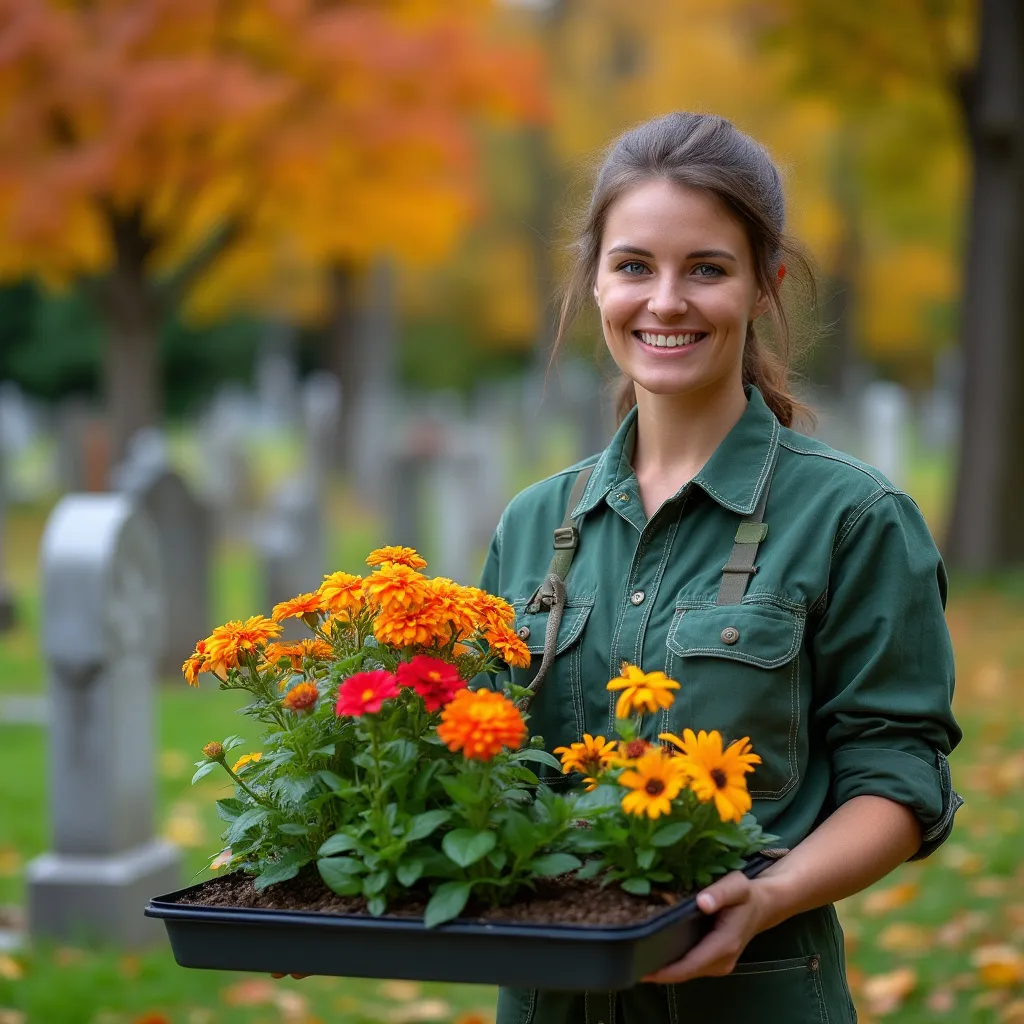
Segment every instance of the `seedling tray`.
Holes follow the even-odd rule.
[[[427,930],[420,919],[189,905],[176,902],[199,885],[154,898],[145,909],[146,916],[164,920],[175,959],[183,967],[270,973],[293,973],[448,982],[562,990],[614,990],[632,987],[646,974],[680,958],[705,934],[711,922],[690,898],[642,922],[624,926],[543,925],[461,919]],[[743,872],[752,879],[774,861],[759,855],[749,860]]]

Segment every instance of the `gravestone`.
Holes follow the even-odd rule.
[[[6,488],[5,453],[3,434],[0,432],[0,634],[13,627],[15,620],[15,607],[13,593],[6,580],[5,563]]]
[[[252,526],[256,502],[256,488],[248,452],[248,438],[254,427],[253,407],[247,395],[238,385],[229,384],[216,394],[205,417],[202,430],[204,475],[202,485],[203,497],[213,511],[217,533],[222,537],[247,537]]]
[[[866,386],[861,401],[861,423],[866,462],[876,467],[897,486],[903,486],[905,472],[907,439],[906,434],[909,417],[909,401],[905,390],[895,382],[877,381]]]
[[[303,384],[301,391],[303,421],[305,432],[306,470],[321,491],[336,461],[334,454],[337,448],[341,419],[341,408],[342,396],[340,383],[335,375],[324,371],[319,371],[310,375]]]
[[[131,496],[155,526],[158,538],[160,564],[166,599],[166,626],[158,666],[162,676],[179,678],[183,661],[193,651],[196,641],[209,634],[212,625],[210,607],[213,521],[209,508],[194,496],[180,475],[169,465],[162,433],[155,428],[145,428],[133,437],[126,460],[115,473],[115,488]]]
[[[163,598],[157,535],[151,522],[126,494],[75,494],[61,499],[47,522],[41,546],[43,649],[47,664],[50,717],[48,766],[52,849],[27,864],[29,932],[33,937],[66,940],[89,936],[130,947],[160,937],[159,924],[142,916],[147,898],[179,887],[180,855],[175,847],[154,837],[154,707],[156,644],[163,622]]]
[[[294,424],[299,411],[298,367],[295,355],[295,329],[292,324],[280,321],[273,321],[265,325],[255,365],[254,380],[260,424],[265,430],[273,432],[288,428]]]
[[[273,493],[268,508],[258,519],[253,535],[260,558],[263,583],[262,602],[268,614],[275,604],[316,589],[323,580],[326,569],[325,544],[320,489],[307,473],[282,482]],[[303,639],[310,635],[307,626],[292,618],[283,623],[283,639]]]

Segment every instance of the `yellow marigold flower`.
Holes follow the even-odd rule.
[[[671,812],[671,800],[679,795],[686,781],[686,774],[679,762],[680,758],[668,755],[661,747],[654,747],[636,761],[632,769],[624,772],[619,778],[620,784],[631,790],[622,800],[623,811],[638,816],[646,815],[652,819]]]
[[[375,610],[388,611],[419,608],[430,596],[428,582],[424,576],[410,567],[399,564],[386,564],[364,580],[363,588],[367,601]]]
[[[528,668],[531,662],[531,653],[525,642],[514,632],[506,626],[487,632],[486,638],[490,648],[502,658],[509,666],[519,668]]]
[[[597,785],[597,778],[605,769],[615,762],[616,741],[607,741],[603,735],[594,737],[588,733],[584,733],[582,742],[575,742],[569,745],[554,748],[553,753],[560,756],[563,773],[567,774],[574,770],[581,772],[585,777],[585,791],[592,791]]]
[[[298,713],[312,709],[316,704],[319,698],[319,691],[316,684],[308,682],[300,682],[289,691],[282,700],[282,706],[288,710]]]
[[[318,638],[311,638],[298,641],[287,641],[270,643],[264,648],[263,656],[269,664],[274,665],[282,658],[288,658],[293,669],[297,671],[302,667],[303,660],[308,657],[320,659],[325,659],[333,656],[333,647],[325,641]]]
[[[183,675],[190,686],[198,687],[198,676],[200,672],[205,670],[206,658],[202,655],[194,654],[185,661],[182,666]]]
[[[248,764],[258,762],[262,757],[262,752],[255,752],[248,754],[242,755],[232,767],[232,772],[237,773]]]
[[[400,546],[386,546],[374,550],[366,557],[366,565],[374,567],[390,564],[407,566],[412,569],[421,569],[427,566],[426,560],[422,558],[416,550],[410,547]]]
[[[404,647],[432,644],[435,639],[445,642],[450,638],[450,632],[448,622],[438,616],[436,609],[429,605],[420,608],[408,609],[383,610],[379,613],[373,624],[374,635],[378,642],[398,647]]]
[[[281,626],[261,615],[255,615],[244,621],[234,620],[214,629],[210,637],[197,646],[197,653],[205,652],[206,662],[204,670],[213,672],[224,679],[227,669],[237,667],[243,657],[257,653],[260,647],[281,634]]]
[[[738,822],[751,808],[752,804],[744,775],[754,770],[754,765],[762,763],[760,756],[752,752],[748,736],[733,742],[723,752],[721,735],[714,729],[709,733],[702,730],[697,735],[688,727],[681,738],[671,733],[660,734],[659,738],[676,746],[682,753],[673,757],[690,777],[690,787],[703,803],[713,799],[721,820]]]
[[[616,706],[616,718],[626,718],[637,712],[655,712],[659,709],[671,706],[675,696],[669,691],[679,689],[680,684],[659,671],[644,673],[639,667],[623,662],[620,676],[608,682],[606,689],[610,691],[622,691]]]
[[[339,571],[325,577],[318,590],[324,609],[334,615],[344,615],[349,618],[357,614],[363,609],[365,600],[362,577]]]
[[[453,752],[462,750],[465,757],[476,760],[492,760],[503,748],[518,749],[526,738],[526,727],[521,715],[512,702],[499,693],[485,689],[474,691],[464,689],[457,692],[441,713],[441,722],[437,728],[437,735]]]
[[[323,600],[319,592],[301,594],[294,598],[277,604],[272,611],[272,617],[275,622],[290,618],[299,618],[308,619],[317,617],[324,611]]]
[[[205,757],[211,760],[219,760],[223,758],[224,754],[224,750],[222,744],[216,741],[211,741],[204,746],[202,751]]]

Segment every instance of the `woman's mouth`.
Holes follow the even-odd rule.
[[[654,348],[680,348],[695,344],[707,336],[707,332],[678,333],[674,334],[651,333],[642,331],[632,331],[633,336],[646,346]]]

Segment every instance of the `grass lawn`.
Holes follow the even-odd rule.
[[[958,657],[957,710],[966,738],[952,759],[955,783],[967,800],[952,839],[932,859],[902,867],[891,877],[839,907],[847,931],[851,981],[862,1022],[1024,1024],[1024,826],[1024,576],[986,580],[953,580],[948,617]],[[68,946],[40,946],[0,955],[0,1024],[297,1024],[400,1021],[490,1021],[493,1017],[494,991],[486,988],[323,978],[277,982],[254,975],[181,970],[163,946],[142,954]],[[173,680],[159,689],[158,830],[184,848],[186,878],[204,877],[208,855],[217,851],[221,825],[212,808],[220,787],[209,779],[193,789],[189,784],[196,752],[206,740],[246,730],[250,723],[234,714],[238,701],[208,685],[197,691]],[[25,862],[47,848],[45,732],[37,726],[0,725],[0,905],[21,905]],[[34,557],[45,512],[18,510],[8,524],[9,573],[21,599],[22,626],[0,640],[0,694],[44,692],[38,649]],[[255,611],[255,569],[241,550],[226,550],[218,567],[217,621]],[[361,554],[380,541],[379,527],[341,494],[334,505],[340,544],[334,564],[358,572]]]

